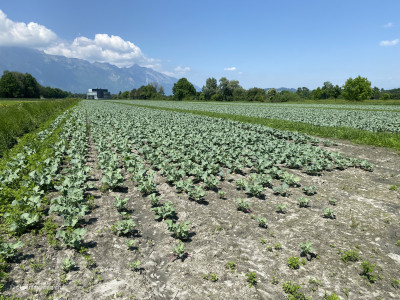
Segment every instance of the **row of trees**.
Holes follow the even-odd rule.
[[[263,89],[254,87],[247,90],[240,86],[238,80],[229,80],[223,76],[218,82],[215,78],[208,78],[200,93],[196,93],[193,85],[185,78],[181,78],[174,86],[173,90],[174,98],[177,100],[187,99],[191,100],[196,99],[200,100],[223,101],[262,101],[277,102],[298,101],[302,99],[333,99],[342,98],[354,101],[360,101],[370,99],[387,99],[394,98],[394,93],[391,94],[376,87],[371,88],[371,82],[365,77],[359,76],[355,78],[349,78],[342,87],[335,85],[328,81],[324,83],[322,87],[319,87],[314,90],[310,90],[305,87],[299,87],[295,93],[288,91],[283,91],[279,92],[275,89]]]
[[[0,98],[38,98],[42,97],[47,98],[55,98],[57,99],[71,97],[79,97],[83,95],[77,94],[73,94],[69,92],[64,91],[58,88],[45,87],[39,84],[35,78],[31,74],[27,73],[5,71],[0,79]]]

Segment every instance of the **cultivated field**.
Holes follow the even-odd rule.
[[[107,299],[111,298],[136,299],[398,299],[400,294],[400,159],[395,151],[376,147],[355,145],[342,140],[330,141],[293,132],[281,131],[264,126],[178,112],[147,108],[112,102],[85,101],[60,115],[52,124],[17,146],[0,165],[0,189],[3,239],[0,247],[3,294],[27,299]],[[399,111],[380,109],[369,116],[372,125],[362,130],[398,132]],[[342,112],[349,118],[358,113],[361,117],[351,121],[352,126],[358,129],[367,110],[341,107],[341,109],[325,108],[336,117]],[[243,112],[266,113],[273,108],[243,109],[244,105],[237,104],[228,112],[235,115],[237,106]],[[224,105],[165,103],[156,106],[203,105],[208,110],[226,109]],[[371,115],[393,114],[391,126]]]

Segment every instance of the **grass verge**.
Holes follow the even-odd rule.
[[[164,108],[148,105],[130,104],[122,102],[116,102],[122,104],[168,111],[182,112],[231,120],[261,125],[282,130],[295,131],[306,134],[325,138],[342,139],[351,141],[360,144],[377,146],[395,149],[400,155],[400,134],[385,132],[372,132],[346,127],[337,127],[317,126],[309,124],[275,119],[269,119],[236,115],[192,110]]]
[[[2,157],[6,151],[16,144],[19,138],[25,134],[33,131],[39,127],[40,125],[48,120],[53,118],[72,106],[77,104],[80,100],[72,99],[67,100],[42,101],[36,102],[23,102],[7,106],[2,106],[0,109],[0,157]]]

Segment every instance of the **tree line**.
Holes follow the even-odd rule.
[[[182,100],[221,101],[246,101],[269,102],[284,102],[301,101],[305,99],[343,99],[355,101],[359,101],[371,99],[400,99],[400,89],[388,90],[380,89],[377,87],[371,87],[371,82],[365,77],[359,76],[355,78],[349,78],[343,86],[335,85],[328,81],[324,82],[322,86],[310,91],[307,87],[300,87],[294,92],[287,90],[278,91],[274,88],[269,89],[265,89],[254,87],[246,90],[240,85],[238,80],[229,80],[225,77],[218,79],[212,77],[207,79],[205,84],[199,92],[195,89],[194,85],[185,78],[181,78],[174,84],[171,96],[165,96],[164,91],[158,84],[154,83],[135,89],[118,94],[115,98],[120,99],[151,99]]]
[[[349,78],[343,86],[334,85],[328,81],[324,82],[322,86],[310,91],[307,87],[300,87],[294,92],[286,90],[280,91],[273,88],[269,89],[254,87],[246,90],[240,85],[238,80],[228,80],[225,76],[218,80],[212,77],[206,79],[205,84],[200,91],[196,91],[194,85],[185,78],[179,79],[174,85],[172,91],[172,95],[166,96],[163,87],[157,83],[151,83],[128,91],[120,92],[112,96],[113,99],[139,99],[146,100],[150,99],[171,100],[232,101],[282,102],[300,101],[306,99],[344,99],[356,101],[371,99],[400,99],[400,89],[386,90],[375,87],[371,88],[371,82],[365,77],[359,76],[355,78]],[[58,88],[47,87],[41,86],[31,74],[12,71],[5,71],[0,79],[0,98],[66,98],[70,97],[85,98],[85,94],[74,94],[62,90]]]
[[[73,93],[64,91],[58,88],[47,87],[40,85],[37,81],[31,74],[27,73],[24,74],[19,72],[13,71],[5,71],[0,79],[0,98],[50,98],[54,99],[69,98],[75,97],[80,98],[84,97],[84,94],[73,94]]]

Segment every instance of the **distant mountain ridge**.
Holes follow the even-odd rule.
[[[277,92],[286,91],[295,92],[298,90],[294,88],[279,87],[281,88],[275,88]],[[269,89],[273,89],[271,88],[266,88],[263,90],[268,91]]]
[[[106,88],[112,93],[129,90],[154,82],[163,87],[166,95],[172,94],[172,88],[174,84],[178,79],[174,78],[148,68],[142,67],[136,64],[128,68],[119,68],[113,65],[106,63],[91,63],[85,60],[73,58],[68,58],[63,56],[49,55],[41,51],[26,48],[10,47],[0,47],[0,77],[4,70],[15,71],[23,73],[29,73],[36,78],[41,85],[57,88],[75,93],[86,93],[89,88]]]

